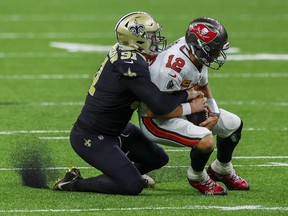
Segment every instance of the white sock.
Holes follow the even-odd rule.
[[[223,175],[227,175],[234,174],[235,172],[233,168],[233,166],[231,162],[226,163],[222,163],[216,159],[211,165],[212,169],[218,173]]]
[[[209,178],[209,177],[205,169],[201,172],[197,172],[192,169],[192,167],[189,167],[187,171],[187,176],[189,180],[196,181],[201,181],[206,179]]]

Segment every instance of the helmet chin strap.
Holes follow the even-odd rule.
[[[197,57],[197,56],[193,47],[193,46],[188,45],[189,49],[189,50],[194,57],[195,58],[201,63],[203,62]],[[190,57],[191,59],[191,56]]]
[[[204,64],[204,65],[209,67],[209,64],[205,58],[199,58],[199,56],[197,56],[197,55],[193,47],[194,46],[188,46],[191,52],[198,61],[202,63],[200,64]],[[199,46],[202,51],[207,55],[206,51],[204,50],[202,45],[200,41],[199,42],[199,38],[198,40]]]
[[[193,64],[199,69],[197,70],[201,70],[203,65],[202,61],[198,59],[198,58],[195,54],[195,52],[193,48],[193,47],[188,45],[188,50],[187,48],[189,55],[190,60],[194,63]]]

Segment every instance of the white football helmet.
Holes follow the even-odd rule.
[[[139,12],[133,12],[126,15],[121,18],[118,22],[115,27],[116,35],[119,44],[130,47],[137,50],[141,52],[152,56],[157,54],[161,51],[165,49],[167,41],[165,37],[160,36],[160,32],[162,28],[159,23],[155,21],[153,17],[147,13],[138,11]]]

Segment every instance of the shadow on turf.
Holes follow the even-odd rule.
[[[48,189],[49,187],[49,183],[53,180],[55,180],[59,172],[52,168],[54,167],[52,160],[51,153],[44,143],[37,141],[37,143],[29,144],[21,144],[12,152],[11,157],[12,163],[17,173],[21,179],[22,185],[33,188],[37,188]]]

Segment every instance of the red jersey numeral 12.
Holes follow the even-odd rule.
[[[182,68],[185,64],[185,61],[181,58],[179,58],[179,57],[174,60],[174,55],[170,55],[168,58],[168,62],[166,63],[166,67],[170,68],[179,73],[181,72]]]

